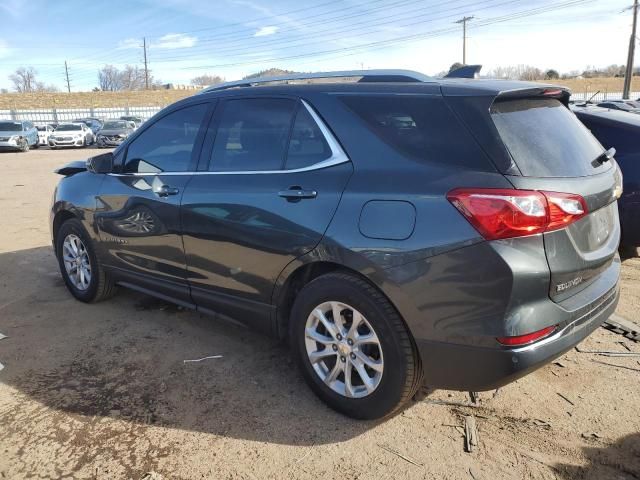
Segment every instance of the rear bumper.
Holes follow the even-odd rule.
[[[416,341],[425,369],[425,382],[429,387],[468,391],[483,391],[495,389],[510,383],[543,366],[572,348],[603,324],[615,310],[619,299],[619,288],[616,281],[615,286],[590,305],[587,311],[583,308],[579,310],[579,316],[568,321],[558,320],[559,328],[553,335],[531,345],[517,348],[508,348],[498,347],[494,348],[460,345],[422,340]]]

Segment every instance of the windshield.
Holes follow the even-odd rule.
[[[47,131],[47,127],[43,126],[38,126],[36,127],[38,131],[43,132]]]
[[[66,124],[62,124],[64,125],[59,125],[56,130],[57,131],[73,131],[82,130],[82,128],[80,125]]]
[[[503,142],[522,175],[536,177],[577,177],[597,174],[611,168],[611,162],[599,163],[593,161],[605,151],[602,146],[590,132],[576,117],[572,112],[556,99],[538,99],[496,101],[491,109],[491,116]]]
[[[128,128],[128,126],[127,122],[123,121],[108,121],[104,123],[102,128],[105,129],[124,129]]]
[[[22,124],[18,122],[0,122],[0,131],[22,131]]]

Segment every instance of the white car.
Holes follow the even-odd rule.
[[[78,122],[76,123],[61,123],[50,136],[47,143],[52,150],[59,147],[84,147],[93,144],[95,139],[94,135],[89,127],[83,123]]]
[[[36,127],[38,131],[38,144],[41,145],[48,145],[49,138],[54,131],[54,130],[53,126],[49,125],[46,125],[42,126],[38,126]]]

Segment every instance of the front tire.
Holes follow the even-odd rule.
[[[290,327],[290,338],[292,349],[298,361],[305,379],[314,392],[330,407],[348,416],[359,419],[375,419],[393,414],[414,395],[422,383],[422,371],[419,356],[407,329],[398,313],[385,296],[367,281],[349,273],[332,273],[317,278],[305,286],[297,296],[291,312]]]
[[[21,139],[21,142],[18,147],[21,152],[25,153],[29,151],[29,146],[28,141],[26,138],[22,138],[24,139]]]
[[[56,236],[56,253],[61,274],[68,289],[75,298],[86,303],[97,302],[111,297],[115,292],[116,287],[111,278],[97,261],[92,241],[79,220],[74,218],[68,220],[61,225]]]

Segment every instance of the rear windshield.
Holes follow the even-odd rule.
[[[583,124],[576,118],[574,114],[556,99],[521,99],[495,102],[491,109],[491,115],[503,142],[522,175],[536,177],[577,177],[598,174],[611,168],[611,162],[598,163],[593,161],[603,153],[603,147]]]

